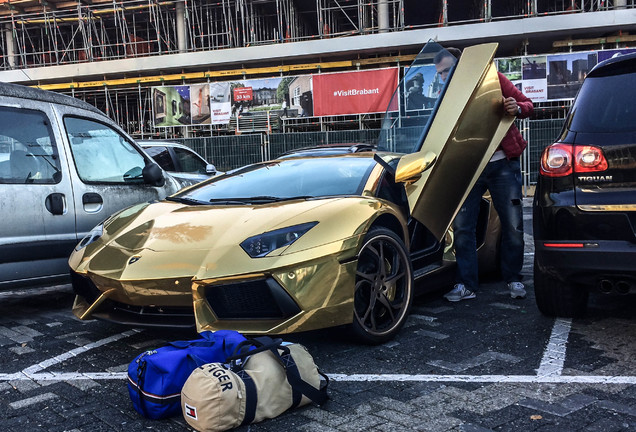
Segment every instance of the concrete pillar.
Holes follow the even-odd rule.
[[[187,51],[187,39],[185,19],[185,6],[184,1],[178,1],[176,4],[176,21],[177,43],[178,51],[181,53]]]
[[[8,65],[13,69],[15,68],[16,64],[15,51],[16,53],[16,41],[15,41],[11,25],[7,24],[5,27],[6,51],[6,56]]]
[[[616,9],[625,9],[627,5],[627,0],[615,0],[614,3]]]
[[[379,32],[387,32],[389,29],[389,7],[388,0],[378,0],[378,24]]]

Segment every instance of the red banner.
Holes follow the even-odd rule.
[[[313,74],[314,116],[320,116],[385,112],[398,82],[398,68],[393,68],[353,72],[318,74]]]
[[[235,102],[252,100],[252,87],[237,87],[233,89],[233,97]]]

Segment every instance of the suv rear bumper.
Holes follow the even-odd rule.
[[[540,270],[566,283],[579,285],[591,288],[598,287],[603,293],[617,292],[623,294],[630,292],[636,292],[636,244],[625,241],[589,241],[579,242],[583,247],[565,247],[578,242],[558,240],[560,241],[538,240],[535,243],[535,262]],[[557,247],[562,243],[564,247]],[[550,248],[544,245],[551,244]]]

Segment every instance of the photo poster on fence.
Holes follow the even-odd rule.
[[[180,86],[162,86],[152,88],[153,122],[155,127],[176,126],[186,126],[192,124],[190,100],[190,86],[186,85]]]
[[[498,71],[508,77],[524,94],[535,102],[567,100],[574,99],[588,73],[597,63],[613,56],[635,51],[631,49],[619,49],[621,50],[591,51],[563,54],[537,55],[496,59]]]
[[[212,82],[210,85],[210,98],[211,124],[225,124],[229,123],[231,114],[232,102],[230,96],[230,82]]]
[[[556,55],[549,55],[547,58],[547,94],[548,100],[552,100],[573,99],[576,95],[589,71],[597,64],[597,52],[584,52]]]
[[[228,123],[233,116],[252,116],[267,115],[270,111],[282,116],[286,113],[289,117],[293,111],[289,109],[289,86],[297,77],[277,77],[271,78],[253,79],[211,83],[212,86],[224,86],[222,104],[222,115],[217,116],[215,123]]]
[[[211,110],[210,85],[206,83],[202,84],[195,84],[190,86],[190,110],[192,122],[193,125],[210,124],[211,120]]]
[[[233,116],[267,115],[268,110],[283,118],[361,114],[383,112],[387,109],[399,78],[398,67],[348,72],[339,72],[232,81],[223,81],[188,85],[152,87],[151,94],[154,127],[167,127],[210,124],[228,124]],[[536,102],[566,100],[574,98],[587,74],[597,63],[619,55],[636,52],[636,49],[613,49],[562,54],[534,55],[496,59],[497,69],[506,76],[527,96]],[[401,98],[407,109],[419,109],[420,103],[425,110],[439,92],[440,83],[433,66],[427,65],[404,69],[404,86]]]

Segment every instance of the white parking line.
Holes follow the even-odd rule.
[[[548,343],[539,367],[537,375],[435,375],[413,374],[350,374],[326,373],[330,380],[338,382],[427,382],[488,383],[528,383],[545,384],[549,383],[566,384],[578,383],[583,384],[636,384],[636,376],[610,376],[562,375],[563,365],[565,360],[567,340],[571,327],[571,319],[557,319],[555,323]],[[0,382],[13,381],[75,381],[90,380],[94,381],[117,380],[127,380],[127,372],[96,372],[90,373],[44,372],[45,369],[90,350],[127,337],[142,331],[134,329],[86,345],[31,366],[19,372],[10,374],[0,373]]]
[[[40,372],[45,369],[79,355],[90,350],[127,337],[140,332],[142,330],[133,329],[123,333],[111,336],[75,349],[43,361],[39,363],[23,369],[21,372],[12,374],[0,374],[0,381],[25,380],[64,380],[64,378],[51,378],[61,375],[69,375],[71,376],[83,374],[61,374],[52,372],[46,373]],[[96,374],[99,375],[109,375],[108,373]]]
[[[548,376],[528,375],[434,375],[412,374],[340,374],[327,372],[330,381],[341,382],[438,382],[477,383],[530,383],[545,384],[549,383],[564,384],[636,384],[636,376],[608,376],[596,375],[592,376],[580,375],[569,376],[565,375]],[[74,381],[91,380],[95,381],[114,380],[126,380],[128,374],[124,372],[112,373],[66,373],[52,372],[50,373],[39,373],[28,376],[21,373],[9,374],[0,374],[0,381],[19,381],[23,380],[46,381]]]
[[[565,319],[559,318],[555,320],[552,332],[538,370],[538,376],[557,376],[561,375],[566,356],[567,342],[572,323],[571,319]]]
[[[51,366],[62,362],[77,355],[101,346],[127,337],[140,332],[137,328],[132,330],[97,341],[75,349],[24,369],[22,373],[29,376],[39,372]]]
[[[423,375],[389,374],[374,375],[372,374],[332,374],[326,373],[330,380],[344,382],[378,382],[382,381],[417,382],[462,382],[485,383],[574,383],[597,384],[636,384],[636,377],[632,376],[563,376],[565,375],[553,376],[517,375]]]

